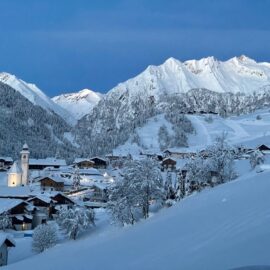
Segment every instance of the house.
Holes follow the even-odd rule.
[[[10,247],[15,247],[15,242],[9,237],[4,233],[1,233],[0,236],[0,266],[2,266],[7,265],[8,261],[8,251]]]
[[[90,195],[85,199],[94,202],[107,202],[108,198],[107,190],[107,186],[101,183],[94,183],[91,188],[90,191]]]
[[[75,204],[74,201],[67,196],[60,192],[56,192],[56,193],[50,195],[50,197],[54,202],[55,205],[66,205],[68,207],[73,206]]]
[[[45,223],[46,223],[49,218],[52,218],[53,209],[54,205],[55,202],[48,196],[43,194],[37,194],[37,195],[29,199],[28,200],[27,202],[35,207],[33,212],[33,216],[32,227],[34,228],[39,225]]]
[[[5,171],[9,169],[11,168],[9,167],[11,167],[13,163],[13,159],[10,157],[0,157],[0,171]]]
[[[73,163],[74,166],[78,165],[77,166],[81,169],[85,169],[94,167],[95,163],[95,162],[89,159],[80,158],[76,158]]]
[[[257,150],[259,150],[264,153],[270,153],[270,148],[264,144],[263,144],[259,146],[258,145]]]
[[[45,176],[40,178],[36,181],[40,182],[41,190],[46,191],[64,191],[64,181],[61,177],[57,176]]]
[[[171,170],[175,170],[176,168],[176,160],[172,158],[169,157],[164,159],[163,160],[161,163],[163,169],[168,170],[168,169]]]
[[[101,169],[105,169],[107,166],[107,161],[105,159],[98,157],[94,157],[89,160],[93,162],[94,162],[94,168]]]
[[[29,159],[29,169],[32,170],[42,170],[48,167],[56,168],[60,168],[61,166],[65,166],[67,165],[65,160],[63,159],[49,158],[45,158],[47,159]]]
[[[30,212],[28,206],[27,202],[23,201],[24,200],[16,199],[0,198],[0,215],[7,214],[11,220],[12,227],[16,230],[28,230],[32,229],[32,213],[30,209]]]

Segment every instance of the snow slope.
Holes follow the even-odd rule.
[[[81,118],[85,115],[90,113],[95,105],[97,104],[102,97],[102,94],[93,91],[88,89],[84,89],[76,93],[74,93],[64,94],[59,96],[53,97],[52,100],[57,104],[63,108],[69,111],[76,119],[80,119]]]
[[[188,134],[188,148],[173,148],[172,150],[184,152],[195,152],[204,149],[215,141],[216,137],[221,135],[223,132],[227,134],[227,139],[230,144],[237,146],[242,145],[246,147],[255,148],[260,145],[263,144],[270,146],[270,112],[267,108],[263,110],[258,110],[255,112],[250,114],[225,118],[215,115],[211,115],[214,122],[210,123],[204,120],[210,115],[186,115],[191,122],[196,131],[195,134]],[[144,126],[136,129],[136,131],[140,139],[141,145],[144,147],[140,147],[130,139],[124,144],[117,147],[113,152],[116,155],[120,155],[124,156],[128,154],[139,155],[139,153],[148,150],[152,152],[159,152],[158,132],[160,127],[165,124],[170,134],[174,132],[171,127],[172,125],[164,118],[163,114],[149,119]],[[262,116],[260,120],[256,119],[258,115]]]
[[[8,85],[17,91],[35,105],[37,105],[48,111],[52,111],[60,116],[70,124],[75,124],[75,120],[70,113],[56,104],[39,89],[36,85],[27,83],[24,81],[18,78],[14,75],[12,75],[8,73],[4,72],[0,73],[0,82],[2,82]]]
[[[270,265],[269,251],[270,247],[270,235],[269,231],[270,215],[270,198],[269,194],[270,186],[270,171],[258,174],[251,173],[235,181],[204,191],[199,194],[189,197],[172,207],[161,211],[148,220],[140,223],[135,226],[112,232],[99,235],[57,246],[41,254],[18,263],[9,265],[6,269],[30,269],[34,265],[39,265],[39,270],[50,269],[75,269],[116,270],[127,269],[132,270],[143,269],[150,270],[177,269],[193,270],[198,269],[217,270],[224,270],[251,265]]]

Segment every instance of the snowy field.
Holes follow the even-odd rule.
[[[106,229],[102,230],[102,225],[99,233],[91,234],[74,242],[72,241],[57,246],[41,254],[8,266],[7,269],[30,269],[34,265],[39,265],[39,270],[48,269],[93,269],[97,270],[144,269],[179,269],[192,270],[197,269],[218,270],[225,270],[254,265],[270,265],[270,235],[269,231],[270,217],[270,198],[269,194],[270,186],[270,171],[260,173],[252,172],[232,182],[218,186],[186,198],[171,208],[161,210],[147,221],[143,221],[134,226],[119,230]]]

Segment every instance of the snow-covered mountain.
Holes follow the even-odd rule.
[[[88,144],[91,149],[86,150],[103,153],[110,151],[117,146],[124,143],[134,133],[136,128],[142,126],[151,117],[163,113],[172,118],[182,113],[207,112],[213,112],[224,116],[247,113],[266,106],[270,106],[270,63],[259,63],[245,56],[231,58],[226,61],[220,61],[212,57],[204,58],[200,60],[192,60],[181,62],[173,58],[169,58],[161,66],[150,66],[138,76],[119,84],[107,93],[94,108],[91,113],[80,119],[77,125],[77,137],[79,142],[85,140],[86,136],[90,138]]]
[[[198,60],[191,60],[183,62],[173,58],[169,58],[161,66],[150,66],[139,75],[123,83],[121,83],[111,90],[108,96],[117,94],[120,95],[128,91],[131,97],[139,93],[144,95],[153,96],[157,98],[165,94],[169,95],[174,94],[185,93],[190,90],[203,88],[220,93],[230,92],[235,94],[240,93],[250,94],[258,90],[270,85],[270,63],[259,63],[245,56],[235,57],[223,62],[218,60],[213,57],[209,57]]]
[[[70,124],[74,125],[75,124],[75,120],[71,114],[66,110],[56,104],[48,97],[34,84],[27,83],[24,81],[18,78],[14,75],[5,72],[1,72],[3,73],[0,73],[0,82],[1,82],[8,85],[12,88],[17,91],[31,102],[32,104],[37,105],[48,111],[51,111],[55,113],[61,117],[65,120]]]
[[[73,93],[63,94],[52,98],[53,101],[60,106],[66,110],[68,110],[76,119],[80,119],[81,118],[85,115],[91,113],[92,110],[95,105],[99,102],[102,97],[102,94],[88,89],[84,89],[80,91],[75,93]]]

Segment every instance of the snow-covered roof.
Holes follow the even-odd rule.
[[[0,156],[0,160],[3,160],[7,162],[13,162],[13,159],[10,157],[8,157]]]
[[[1,214],[8,211],[13,208],[22,203],[24,203],[24,201],[20,199],[14,199],[4,198],[0,198],[0,214]]]
[[[17,161],[16,162],[15,161],[8,172],[10,174],[18,174],[22,173],[22,170]]]
[[[14,247],[16,246],[15,242],[10,236],[5,233],[0,233],[0,247],[1,245],[2,247],[3,243],[7,243],[5,244],[9,247]]]
[[[64,179],[57,175],[53,175],[51,176],[48,175],[40,177],[37,181],[41,181],[46,178],[48,178],[54,181],[55,182],[60,183],[64,183]]]
[[[172,161],[176,162],[176,159],[169,157],[168,157],[164,159],[163,158],[162,163],[168,160],[172,160]]]
[[[107,162],[107,160],[101,157],[95,156],[96,157],[91,157],[90,159],[91,161],[95,159],[97,159],[101,160],[105,162]]]
[[[41,195],[37,195],[27,200],[29,202],[35,199],[36,198],[44,202],[49,204],[50,202],[51,204],[52,199],[48,196],[47,196],[44,194],[39,194]]]
[[[53,166],[65,166],[67,165],[65,160],[63,159],[47,158],[45,159],[29,159],[29,165],[36,165]]]
[[[27,144],[25,143],[23,146],[23,150],[28,150],[29,148]]]
[[[28,186],[21,186],[15,187],[1,186],[0,191],[0,197],[25,197],[30,196],[31,192],[30,187]]]
[[[93,163],[95,162],[93,161],[88,158],[75,158],[74,163],[73,161],[74,164],[86,161]]]

